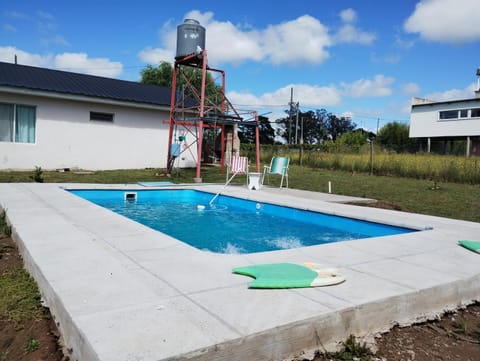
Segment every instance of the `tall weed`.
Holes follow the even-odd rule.
[[[307,167],[346,171],[354,173],[361,172],[368,173],[372,168],[375,175],[403,177],[436,181],[474,184],[480,184],[480,160],[475,157],[453,156],[426,154],[402,154],[385,152],[376,147],[373,154],[373,167],[371,166],[371,153],[364,148],[361,152],[356,153],[340,152],[323,152],[316,149],[304,149],[301,160],[302,165]],[[300,164],[300,153],[297,149],[279,147],[275,150],[270,149],[263,154],[261,158],[265,161],[269,161],[270,157],[279,153],[280,148],[282,155],[288,155],[291,159],[291,164]]]

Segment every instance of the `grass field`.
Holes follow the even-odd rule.
[[[300,189],[322,192],[328,192],[328,182],[331,182],[332,193],[346,195],[370,198],[391,203],[401,208],[412,212],[465,220],[480,222],[480,185],[475,185],[454,183],[390,176],[373,176],[366,173],[357,173],[294,165],[290,165],[289,178],[290,187]],[[142,169],[140,170],[121,170],[86,172],[42,172],[42,178],[44,182],[53,183],[96,183],[117,184],[135,183],[139,181],[171,181],[175,183],[192,183],[195,176],[195,169],[175,170],[169,179],[157,169]],[[0,172],[0,182],[33,182],[35,172]],[[202,168],[202,177],[204,183],[214,182],[219,183],[225,182],[225,177],[216,166]],[[271,177],[271,185],[279,185],[279,177]],[[240,175],[233,181],[237,183],[245,182],[245,177]]]
[[[394,176],[408,178],[470,184],[480,184],[480,157],[471,157],[425,153],[418,153],[414,154],[389,152],[384,150],[377,146],[370,148],[367,144],[358,149],[351,147],[327,152],[310,145],[300,153],[300,149],[282,146],[262,146],[261,158],[265,161],[270,160],[273,155],[289,156],[293,164],[299,164],[313,168],[337,170],[360,173],[364,172],[376,175]],[[250,147],[244,150],[252,160],[255,155],[254,150]]]

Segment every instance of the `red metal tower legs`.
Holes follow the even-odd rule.
[[[194,182],[202,182],[201,174],[202,156],[206,158],[212,156],[204,151],[203,142],[206,127],[214,130],[213,137],[217,135],[216,130],[220,128],[220,158],[221,170],[223,171],[225,152],[225,136],[226,126],[231,126],[235,129],[237,124],[246,124],[256,126],[256,154],[257,172],[259,168],[258,119],[256,112],[250,112],[250,116],[254,113],[254,121],[244,122],[242,118],[225,96],[225,71],[208,67],[206,49],[198,52],[176,59],[173,72],[170,113],[167,165],[167,174],[171,173],[175,163],[182,153],[188,150],[190,156],[194,158],[196,169]],[[181,137],[176,136],[181,128]],[[214,138],[214,149],[218,139]],[[186,135],[190,138],[187,142]],[[230,159],[231,154],[226,157]]]

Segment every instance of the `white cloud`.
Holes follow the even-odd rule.
[[[342,93],[344,95],[356,98],[363,97],[377,97],[388,96],[392,94],[392,89],[389,87],[395,82],[394,78],[390,77],[386,77],[383,75],[376,75],[373,80],[369,79],[360,79],[351,83],[341,83]]]
[[[396,34],[395,41],[395,45],[400,48],[403,49],[411,49],[415,44],[415,40],[413,39],[409,39],[403,38],[397,35]]]
[[[427,94],[424,98],[430,99],[436,101],[445,101],[463,99],[469,99],[475,97],[474,92],[476,89],[476,84],[472,83],[463,89],[452,89],[441,92],[438,92]]]
[[[259,97],[251,93],[232,91],[227,92],[227,97],[235,106],[239,107],[246,108],[250,107],[255,108],[263,106],[267,107],[269,106],[274,107],[283,105],[285,102],[283,99],[277,102],[270,104],[264,103],[261,96]]]
[[[111,77],[115,77],[122,73],[123,67],[120,62],[114,62],[104,58],[89,58],[87,54],[83,53],[65,53],[55,56],[55,67],[57,68],[70,70],[75,72],[79,72],[92,75]]]
[[[269,61],[275,64],[303,62],[307,62],[317,64],[321,63],[329,57],[329,53],[324,49],[332,44],[327,28],[318,20],[308,15],[304,15],[294,20],[277,25],[272,25],[267,28],[263,34],[263,49],[266,53]]]
[[[306,84],[289,84],[274,91],[257,96],[248,92],[239,92],[233,91],[226,93],[229,99],[236,107],[272,108],[277,107],[288,107],[292,87],[294,90],[294,98],[300,102],[301,106],[322,108],[341,104],[343,96],[358,98],[388,96],[392,94],[391,85],[395,82],[394,78],[381,75],[377,75],[372,79],[362,79],[349,83],[332,84],[327,86],[318,86]],[[412,91],[415,85],[412,83],[405,86]]]
[[[173,49],[165,49],[148,47],[143,49],[142,49],[138,55],[141,61],[151,64],[158,64],[163,61],[167,61],[172,63],[175,56],[175,53]]]
[[[259,34],[255,31],[243,31],[231,23],[214,21],[208,24],[207,49],[209,58],[222,62],[239,63],[248,60],[260,61],[262,58],[262,50],[259,41]]]
[[[198,21],[201,25],[205,27],[212,23],[216,22],[214,19],[214,13],[210,11],[203,13],[197,10],[192,10],[186,14],[184,18],[187,19],[194,19]]]
[[[294,90],[294,98],[300,102],[300,106],[306,107],[321,108],[340,104],[341,98],[340,93],[334,85],[326,86],[317,86],[305,84],[290,84],[271,92],[257,96],[251,93],[231,92],[226,93],[228,98],[237,108],[241,109],[251,108],[260,109],[259,113],[267,112],[271,112],[268,117],[272,119],[278,119],[285,115],[284,110],[288,108],[290,99],[290,94],[292,87]]]
[[[0,61],[13,63],[16,54],[18,64],[57,69],[61,69],[75,72],[108,77],[116,77],[121,74],[123,67],[120,62],[115,62],[105,58],[89,58],[87,54],[83,53],[65,53],[57,55],[47,54],[42,55],[29,53],[14,47],[9,46],[7,47],[0,47]]]
[[[210,62],[214,64],[229,63],[241,63],[247,61],[259,62],[264,61],[274,64],[297,64],[301,63],[320,64],[330,57],[328,49],[336,43],[348,43],[371,44],[376,38],[374,34],[359,29],[351,24],[357,20],[357,13],[352,9],[345,9],[340,15],[344,23],[336,35],[331,35],[328,28],[319,20],[309,15],[304,15],[292,20],[277,24],[272,24],[263,29],[252,29],[252,25],[244,24],[234,24],[228,21],[217,21],[212,12],[202,12],[195,10],[186,14],[184,18],[197,19],[206,30],[206,46]],[[176,27],[171,26],[170,21],[163,25],[159,32],[160,47],[147,47],[139,52],[139,58],[143,61],[156,64],[162,61],[172,61],[176,46]]]
[[[333,37],[334,41],[337,43],[356,43],[366,45],[368,45],[374,42],[376,38],[375,34],[364,31],[356,27],[354,24],[357,20],[357,13],[351,7],[340,12],[339,16],[344,24],[341,27]]]
[[[37,54],[31,54],[29,53],[11,46],[4,47],[0,47],[0,59],[1,61],[13,63],[14,61],[15,55],[17,55],[17,60],[19,64],[26,65],[51,68],[52,64],[53,56],[50,54],[41,55]]]
[[[250,93],[232,92],[228,92],[227,96],[232,103],[241,106],[248,106],[268,108],[269,107],[287,107],[290,100],[291,90],[293,87],[295,99],[300,101],[302,106],[316,106],[321,107],[338,105],[340,102],[340,94],[338,90],[335,86],[323,86],[325,87],[303,84],[291,84],[278,89],[273,92],[265,93],[258,97]]]
[[[366,45],[372,44],[376,38],[375,34],[367,32],[357,28],[351,24],[344,24],[339,30],[336,34],[334,38],[336,42],[341,43],[356,43]]]
[[[421,38],[431,41],[453,43],[471,42],[480,40],[480,26],[478,26],[478,20],[480,17],[480,8],[478,0],[422,0],[416,5],[415,12],[404,22],[404,30],[409,33],[419,33]]]
[[[278,101],[282,99],[284,103],[289,101],[292,87],[294,90],[295,99],[301,99],[301,103],[305,106],[309,105],[310,106],[332,106],[340,103],[340,94],[335,86],[314,86],[306,84],[291,84],[278,89],[272,93],[266,93],[261,97],[268,101],[269,99]]]
[[[407,83],[403,85],[403,94],[408,95],[415,95],[419,93],[420,91],[420,87],[415,83],[410,82],[412,83]]]
[[[244,93],[232,91],[227,93],[228,98],[237,109],[257,109],[260,115],[264,114],[267,117],[272,120],[280,119],[286,116],[285,111],[289,106],[290,96],[292,87],[294,90],[294,96],[295,100],[300,102],[300,107],[322,108],[339,104],[341,100],[340,94],[337,88],[333,85],[323,87],[304,84],[290,84],[274,91],[257,96],[251,93]]]
[[[183,17],[186,19],[196,19],[206,30],[206,40],[209,62],[217,64],[224,62],[239,63],[248,60],[261,61],[263,54],[260,44],[259,35],[255,30],[244,31],[242,27],[236,26],[228,21],[224,22],[216,21],[212,12],[208,12],[202,13],[196,10],[192,10]],[[159,31],[159,36],[162,47],[158,48],[151,47],[147,47],[141,50],[138,57],[144,62],[157,64],[163,61],[167,61],[172,62],[175,56],[177,35],[177,28],[171,24],[170,20],[163,25]]]
[[[340,13],[340,18],[341,18],[343,22],[348,23],[355,22],[357,18],[357,13],[351,8],[347,8],[349,9],[342,10]]]

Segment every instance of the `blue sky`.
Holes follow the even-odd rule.
[[[197,19],[206,29],[206,46],[210,67],[226,70],[227,97],[238,107],[258,110],[260,114],[270,112],[271,121],[282,115],[290,100],[290,89],[294,88],[294,101],[299,102],[301,111],[324,109],[335,114],[351,116],[356,124],[372,130],[394,120],[408,122],[411,98],[415,96],[437,100],[472,98],[477,85],[476,71],[480,64],[480,7],[477,0],[346,0],[326,1],[322,0],[272,1],[253,0],[233,1],[137,1],[126,4],[116,1],[18,1],[3,2],[0,12],[0,61],[13,62],[15,53],[20,64],[31,65],[136,81],[140,79],[140,71],[149,64],[156,66],[162,60],[173,62],[176,44],[176,28],[186,18]]]

